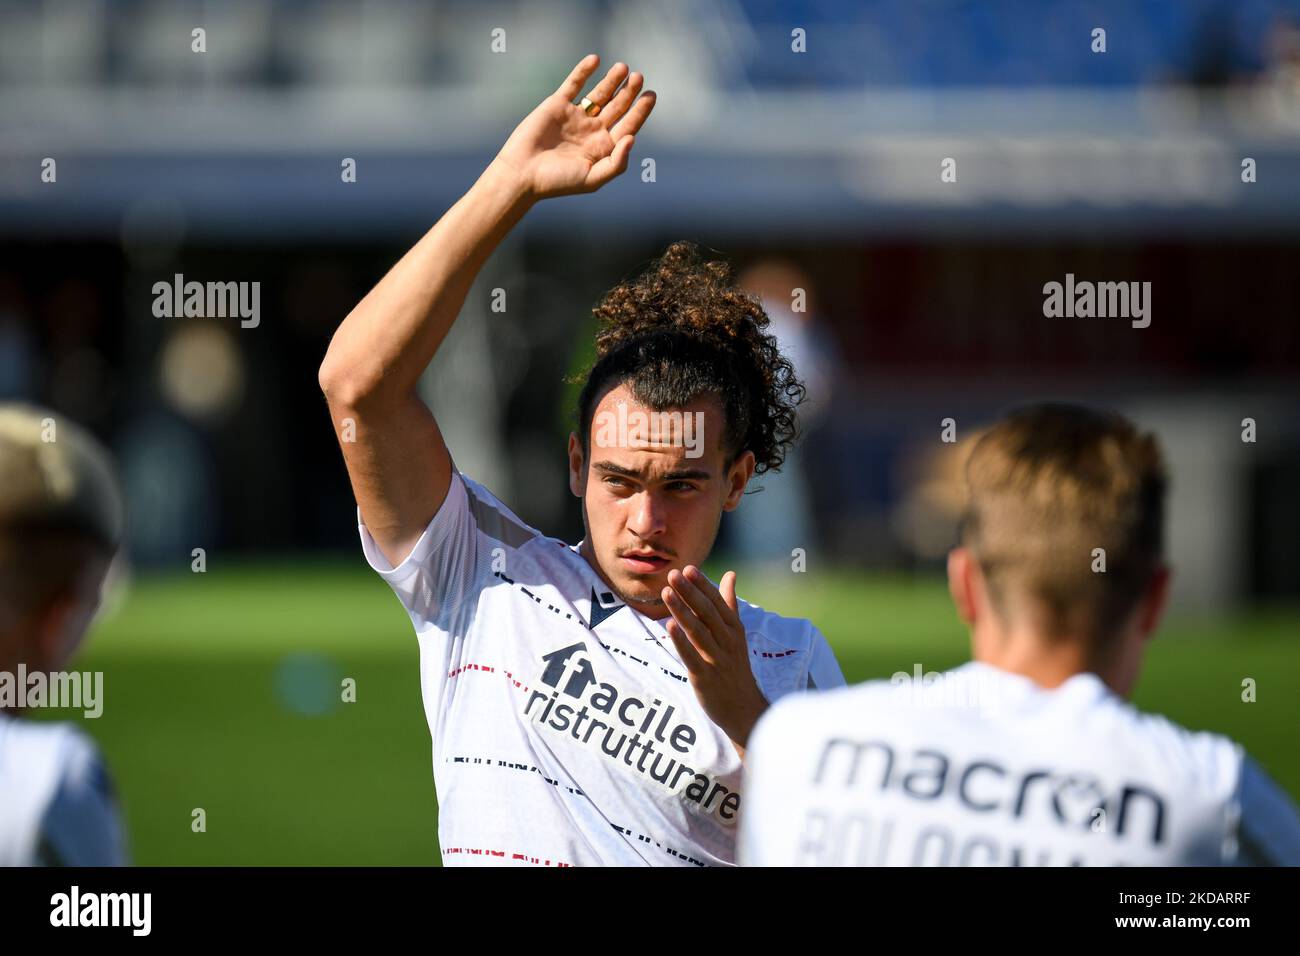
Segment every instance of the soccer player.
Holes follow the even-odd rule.
[[[581,501],[586,536],[573,547],[530,528],[484,487],[458,471],[415,385],[456,318],[478,270],[509,229],[540,199],[596,190],[625,170],[633,140],[655,104],[652,91],[638,97],[643,77],[617,62],[582,102],[573,102],[599,63],[591,54],[516,129],[476,183],[349,314],[336,333],[319,372],[358,505],[359,531],[366,559],[398,595],[418,632],[424,705],[432,736],[442,858],[446,864],[565,865],[733,865],[742,755],[752,726],[769,702],[789,692],[844,683],[826,640],[808,621],[784,618],[737,598],[734,572],[716,586],[697,569],[712,548],[723,512],[737,507],[751,475],[779,467],[794,432],[794,407],[803,389],[769,333],[761,304],[730,284],[724,264],[701,261],[689,243],[674,244],[646,274],[611,291],[598,306],[597,360],[580,395],[578,428],[568,441],[569,488]]]
[[[1289,799],[1233,741],[1217,734],[1191,732],[1159,716],[1141,713],[1125,701],[1138,677],[1143,651],[1163,612],[1170,574],[1161,554],[1166,479],[1158,442],[1115,413],[1045,403],[1011,413],[975,443],[967,463],[968,505],[961,542],[948,556],[948,582],[959,615],[970,628],[973,662],[920,681],[877,681],[777,704],[764,715],[753,736],[747,763],[739,858],[744,865],[1206,865],[1240,863],[1300,864],[1300,822]]]
[[[108,866],[125,863],[123,831],[111,785],[94,743],[72,724],[22,720],[18,706],[27,699],[28,676],[60,671],[75,653],[98,606],[102,582],[121,539],[123,522],[121,497],[106,452],[84,430],[42,408],[0,403],[0,679],[6,686],[0,696],[0,866],[53,865]]]

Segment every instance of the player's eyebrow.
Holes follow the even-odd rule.
[[[628,468],[608,461],[593,462],[592,469],[603,472],[644,481],[647,480],[646,471]],[[657,480],[664,481],[687,480],[708,480],[713,477],[710,471],[700,469],[679,469],[658,476]]]

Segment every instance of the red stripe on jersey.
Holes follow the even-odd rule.
[[[573,864],[530,856],[523,853],[511,852],[511,860],[527,862],[536,865],[572,868]],[[506,851],[490,850],[475,848],[457,848],[447,848],[442,851],[444,855],[466,854],[473,855],[485,855],[502,858],[506,856]]]
[[[474,663],[469,663],[447,673],[448,679],[454,678],[466,672],[474,671],[488,673],[499,673],[496,667]],[[502,669],[499,672],[516,687],[528,692],[531,688],[514,678],[512,672]]]

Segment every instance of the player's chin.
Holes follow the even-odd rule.
[[[640,573],[636,572],[624,572],[619,583],[621,589],[626,596],[638,602],[647,603],[661,603],[661,595],[663,590],[667,585],[667,577],[669,568],[665,568],[661,571]]]

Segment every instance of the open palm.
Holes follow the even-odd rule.
[[[644,78],[639,73],[628,74],[626,65],[617,62],[587,97],[602,107],[598,115],[589,117],[574,101],[599,63],[598,55],[592,54],[581,60],[561,86],[534,109],[513,132],[497,157],[522,176],[536,199],[594,191],[625,170],[635,135],[653,108],[656,99],[653,90],[638,98]]]

